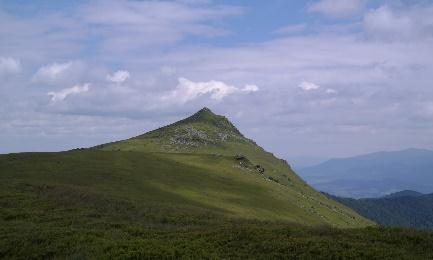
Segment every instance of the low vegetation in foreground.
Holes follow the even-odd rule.
[[[406,229],[374,227],[337,229],[328,225],[312,222],[304,225],[279,217],[279,208],[283,202],[270,198],[277,191],[260,189],[253,182],[256,175],[251,180],[242,175],[227,180],[227,175],[217,175],[207,180],[200,166],[195,169],[154,155],[129,152],[76,151],[61,153],[45,153],[0,155],[0,259],[37,259],[70,258],[74,259],[139,258],[250,258],[339,259],[433,259],[433,233]],[[192,187],[198,187],[216,198],[212,201],[205,201],[206,196],[200,197]],[[162,180],[173,191],[168,193],[158,180]],[[271,181],[264,181],[266,187],[281,186]],[[267,211],[267,205],[260,204],[268,204],[276,209],[272,214]],[[219,186],[219,194],[211,190]],[[295,210],[296,215],[309,216]],[[148,162],[134,165],[134,161]],[[250,186],[244,184],[249,179]],[[235,195],[228,195],[238,190]]]
[[[1,187],[0,198],[0,258],[35,259],[66,258],[78,259],[135,258],[225,258],[261,258],[326,259],[431,259],[433,255],[433,233],[406,229],[375,227],[353,229],[337,229],[329,227],[307,227],[286,222],[274,222],[229,218],[215,212],[192,206],[178,207],[160,203],[137,203],[129,200],[113,199],[82,189],[66,186],[15,184],[8,185],[3,183]]]
[[[382,228],[343,205],[314,190],[298,177],[286,162],[277,158],[244,136],[224,117],[215,115],[208,109],[203,109],[191,117],[137,137],[92,148],[56,153],[27,153],[0,155],[0,259],[67,259],[182,258],[211,259],[220,258],[239,258],[350,259],[362,258],[367,259],[422,259],[433,258],[433,233],[413,230]]]

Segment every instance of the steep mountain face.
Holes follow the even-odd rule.
[[[429,194],[425,195],[414,191],[402,191],[379,198],[356,199],[344,198],[328,195],[332,198],[353,209],[361,215],[385,226],[400,226],[427,229],[433,229],[433,194]]]
[[[315,188],[322,191],[340,196],[357,198],[368,197],[380,197],[395,191],[404,190],[416,190],[425,193],[429,193],[433,191],[433,151],[418,149],[407,149],[407,150],[388,152],[378,152],[349,158],[333,159],[315,166],[299,169],[298,172],[307,182]]]
[[[247,217],[256,217],[264,219],[281,219],[305,224],[312,223],[348,227],[370,225],[369,221],[361,218],[345,207],[336,203],[314,190],[294,173],[286,161],[279,159],[259,146],[253,141],[245,137],[227,118],[215,114],[207,108],[203,108],[192,116],[172,124],[130,139],[97,146],[93,149],[105,151],[124,151],[157,154],[174,161],[191,166],[206,168],[207,172],[215,171],[227,173],[226,178],[242,178],[243,182],[249,183],[254,182],[254,186],[249,187],[257,194],[263,193],[263,198],[252,201],[250,196],[239,192],[245,189],[245,185],[240,185],[236,191],[230,191],[225,201],[213,199],[213,194],[205,190],[198,192],[194,196],[185,195],[181,187],[173,188],[173,190],[179,189],[178,193],[198,201],[207,202],[207,207],[218,207],[231,212],[236,216]],[[217,189],[224,189],[226,184],[222,183]],[[218,191],[213,187],[206,187],[218,194]],[[262,199],[269,196],[273,198],[268,201]],[[202,163],[209,160],[213,163]],[[274,203],[275,207],[268,207]]]

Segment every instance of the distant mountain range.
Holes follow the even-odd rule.
[[[429,193],[433,192],[433,151],[422,149],[407,149],[401,151],[383,152],[379,152],[347,158],[332,159],[314,166],[298,169],[297,171],[300,176],[316,189],[338,196],[356,198],[379,197],[398,191],[405,190],[415,190],[425,193]]]
[[[401,191],[389,194],[382,197],[383,198],[393,198],[410,197],[418,197],[426,195],[424,194],[416,191],[408,190],[405,190]]]
[[[427,194],[427,195],[414,191],[407,190],[395,193],[380,198],[358,199],[344,198],[333,196],[328,194],[329,197],[353,209],[361,215],[383,225],[390,226],[400,226],[431,229],[433,228],[433,194]]]

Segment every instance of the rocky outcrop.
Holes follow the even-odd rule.
[[[243,138],[230,132],[218,131],[209,131],[201,130],[191,126],[186,127],[181,127],[174,129],[170,135],[169,140],[169,145],[178,145],[192,147],[198,147],[204,145],[208,145],[215,144],[226,141],[230,139],[238,139]],[[163,140],[163,137],[160,137],[160,140]]]
[[[252,168],[252,164],[247,157],[241,154],[238,154],[234,156],[235,159],[239,165],[240,166],[244,168],[248,168],[246,169]]]
[[[261,173],[259,174],[264,174],[265,170],[261,165],[256,165],[255,167],[257,172]]]

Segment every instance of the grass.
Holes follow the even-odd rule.
[[[329,227],[306,227],[283,221],[265,221],[230,218],[218,212],[191,205],[180,207],[168,204],[147,202],[141,203],[120,199],[114,199],[98,193],[76,187],[62,186],[17,184],[2,185],[0,193],[0,258],[5,259],[49,259],[53,258],[84,259],[101,259],[114,258],[118,259],[145,258],[159,259],[186,258],[204,259],[217,258],[257,258],[326,259],[427,259],[433,258],[433,233],[404,229],[373,227],[358,229],[337,229]]]
[[[233,157],[195,154],[167,154],[136,152],[82,150],[58,153],[29,153],[0,155],[0,259],[101,259],[114,258],[118,259],[145,258],[161,259],[186,258],[204,259],[233,258],[352,259],[428,259],[433,257],[433,233],[414,230],[376,227],[339,229],[331,227],[320,215],[329,213],[329,208],[313,200],[305,198],[286,186],[265,179],[260,174],[236,167],[237,160]],[[339,227],[365,226],[371,223],[353,214],[354,220],[344,215],[341,219],[332,223]],[[299,207],[299,202],[309,205],[304,208]],[[315,207],[317,214],[311,212],[311,206]],[[345,223],[348,218],[354,222]]]
[[[320,201],[301,192],[270,180],[258,173],[253,169],[238,167],[236,159],[229,156],[189,154],[171,154],[136,152],[85,150],[58,153],[39,153],[13,154],[0,156],[0,179],[1,183],[60,186],[67,186],[117,199],[129,200],[135,203],[170,203],[178,206],[191,205],[223,214],[230,217],[238,217],[249,219],[290,221],[306,225],[332,225],[338,227],[352,227],[365,226],[372,223],[329,199]]]
[[[433,233],[412,230],[381,228],[342,205],[317,192],[303,182],[284,161],[275,157],[241,135],[228,120],[205,110],[188,119],[132,139],[103,145],[94,148],[55,153],[27,153],[0,155],[0,259],[49,259],[70,258],[74,259],[139,258],[197,258],[202,259],[233,258],[352,259],[356,258],[375,259],[432,259]],[[215,142],[222,134],[229,134],[226,139]],[[265,168],[264,174],[256,170],[256,165]],[[235,154],[242,154],[246,157],[239,161]],[[173,137],[179,138],[173,143]]]
[[[357,227],[370,225],[373,223],[366,220],[350,209],[330,199],[313,189],[297,176],[285,161],[277,158],[273,154],[266,151],[251,140],[245,137],[224,117],[216,115],[209,110],[205,108],[190,117],[175,123],[126,140],[101,145],[92,149],[106,151],[126,151],[153,154],[157,153],[165,157],[183,164],[201,168],[212,176],[223,174],[228,178],[227,185],[234,184],[237,190],[233,192],[221,190],[221,185],[207,187],[206,189],[221,196],[226,195],[226,199],[221,201],[218,196],[211,196],[203,197],[201,193],[194,193],[196,186],[186,187],[184,191],[176,190],[182,195],[189,191],[188,197],[219,207],[223,207],[230,212],[235,212],[238,216],[271,220],[279,219],[292,221],[303,224],[327,224],[338,227]],[[265,169],[264,175],[245,178],[244,174],[240,183],[232,182],[239,178],[240,169],[233,169],[233,162],[226,158],[232,158],[239,154],[243,154],[253,166],[259,165]],[[244,189],[249,190],[239,198],[238,190]],[[255,180],[254,186],[243,185]],[[223,165],[214,165],[215,162],[226,163]],[[282,203],[274,203],[278,200]],[[204,158],[208,158],[207,162]]]

